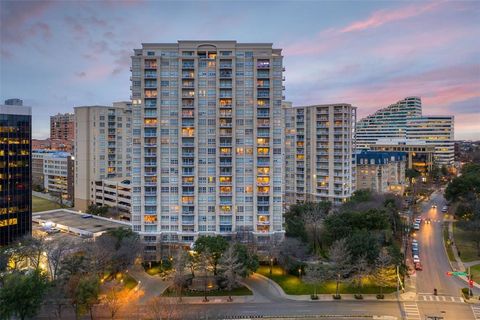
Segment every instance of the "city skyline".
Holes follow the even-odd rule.
[[[33,138],[47,138],[49,131],[49,116],[57,113],[72,112],[74,106],[101,104],[110,106],[113,101],[128,100],[130,95],[130,55],[143,42],[170,42],[179,39],[203,39],[236,40],[242,42],[273,42],[274,46],[283,48],[286,71],[286,101],[292,101],[295,106],[325,103],[350,103],[358,107],[358,119],[407,96],[422,96],[425,114],[440,115],[454,114],[456,120],[455,139],[474,139],[480,136],[480,126],[474,121],[479,117],[480,89],[480,66],[478,62],[479,46],[475,40],[480,34],[477,21],[480,17],[480,7],[473,2],[423,2],[411,3],[399,2],[337,3],[275,2],[259,3],[185,2],[174,4],[170,2],[114,2],[100,3],[30,2],[28,11],[24,10],[25,2],[19,3],[4,1],[1,5],[2,28],[0,96],[2,100],[15,97],[23,99],[26,105],[32,106]],[[182,19],[178,19],[178,12],[182,13]]]

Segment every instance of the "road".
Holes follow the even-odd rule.
[[[440,191],[435,191],[431,196],[429,201],[422,202],[420,206],[420,217],[424,219],[431,218],[431,224],[426,224],[422,221],[420,231],[417,231],[415,237],[419,241],[420,255],[420,259],[423,266],[423,271],[417,271],[417,282],[416,286],[418,294],[432,294],[435,287],[438,291],[438,295],[442,295],[458,297],[462,295],[460,289],[467,286],[465,282],[453,276],[449,278],[446,274],[447,271],[452,271],[443,244],[443,225],[444,215],[440,209],[447,203]],[[432,204],[436,204],[438,208],[431,208]]]

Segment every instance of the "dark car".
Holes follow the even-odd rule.
[[[413,265],[415,266],[415,270],[422,271],[423,269],[423,267],[421,263],[419,262],[417,262]]]

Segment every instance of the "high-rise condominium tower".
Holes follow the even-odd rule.
[[[62,114],[58,113],[58,114],[50,117],[50,139],[56,139],[69,140],[73,141],[75,136],[74,133],[74,125],[75,121],[73,113],[68,113]]]
[[[74,190],[75,194],[75,209],[85,211],[90,204],[95,203],[95,183],[99,183],[105,179],[120,177],[130,177],[131,169],[131,133],[132,119],[130,102],[117,102],[110,106],[87,106],[75,107],[75,180]]]
[[[237,235],[253,234],[260,238],[282,233],[283,143],[282,89],[283,70],[281,49],[273,49],[271,43],[238,43],[234,41],[180,41],[176,43],[143,44],[142,48],[134,50],[132,61],[133,134],[132,211],[133,229],[152,242],[193,242],[198,235],[206,234]],[[149,249],[156,250],[152,244]]]
[[[434,162],[437,165],[452,165],[454,157],[454,116],[422,116],[422,106],[420,97],[408,97],[378,111],[373,114],[362,119],[357,123],[356,134],[356,138],[357,148],[363,149],[367,149],[376,144],[380,140],[388,139],[420,140],[435,147]]]
[[[287,170],[294,170],[294,175],[287,171],[287,179],[286,183],[291,191],[288,197],[295,202],[314,201],[329,201],[336,205],[346,201],[355,190],[356,185],[354,132],[356,117],[356,108],[348,104],[333,104],[329,105],[316,105],[293,108],[293,115],[287,110],[286,129],[294,130],[294,134],[287,135],[287,151],[289,150],[288,158],[294,158],[294,165],[287,165]]]
[[[22,106],[21,104],[11,104],[9,105],[0,105],[0,246],[6,245],[23,236],[30,234],[32,229],[31,166],[31,108]]]

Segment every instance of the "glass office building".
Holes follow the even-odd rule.
[[[32,216],[31,181],[31,108],[18,105],[0,105],[0,246],[7,245],[16,239],[25,235],[31,234]]]

